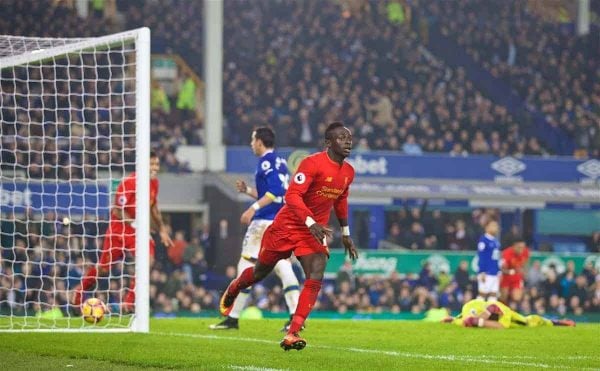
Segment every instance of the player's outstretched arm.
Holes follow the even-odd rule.
[[[152,221],[156,226],[158,228],[161,241],[167,248],[173,246],[173,242],[170,237],[167,230],[166,226],[162,220],[162,216],[157,203],[156,203],[150,207]]]

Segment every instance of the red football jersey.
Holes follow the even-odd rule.
[[[128,176],[118,185],[115,197],[115,206],[123,208],[125,212],[131,219],[135,219],[136,213],[136,174],[134,172]],[[150,180],[150,207],[156,205],[159,187],[159,180],[156,178]]]
[[[502,252],[503,266],[506,269],[514,269],[518,272],[513,276],[523,277],[523,273],[522,270],[525,266],[529,258],[529,251],[527,247],[522,250],[521,254],[517,254],[512,246],[507,248]]]
[[[354,178],[354,168],[346,161],[341,165],[330,159],[326,150],[309,156],[301,162],[286,193],[284,206],[277,214],[272,225],[273,233],[283,236],[287,236],[291,233],[305,235],[312,238],[308,228],[305,223],[307,217],[311,217],[318,223],[322,225],[328,224],[330,214],[333,207],[338,218],[348,218],[348,201],[349,187]]]

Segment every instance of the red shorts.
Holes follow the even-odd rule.
[[[522,277],[515,275],[503,275],[501,279],[500,286],[502,288],[507,288],[511,290],[514,289],[522,289],[524,285],[523,286],[523,281]]]
[[[307,236],[304,234],[294,234],[282,235],[274,233],[270,225],[265,231],[262,238],[258,259],[263,265],[275,265],[279,260],[289,258],[293,252],[297,257],[318,253],[324,253],[329,257],[329,250],[327,246],[320,243],[311,235]]]
[[[136,240],[135,231],[132,227],[130,230],[124,230],[120,226],[111,224],[108,228],[105,234],[102,252],[99,262],[100,265],[109,265],[118,260],[123,259],[125,251],[129,252],[132,256],[135,256],[135,250]],[[155,252],[155,241],[150,237],[149,250],[150,256],[154,258]]]

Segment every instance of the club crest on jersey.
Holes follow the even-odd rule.
[[[261,163],[261,167],[263,171],[269,169],[271,166],[270,162],[266,160]]]
[[[332,176],[328,176],[325,180],[325,182],[332,182],[333,178]]]
[[[121,195],[118,199],[117,201],[120,206],[121,204],[121,206],[125,204],[127,200],[126,196],[125,195]]]
[[[301,185],[302,184],[306,181],[306,177],[304,173],[300,172],[294,175],[294,182]]]

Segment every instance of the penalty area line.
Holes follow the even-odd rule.
[[[373,349],[349,347],[345,347],[321,345],[310,345],[310,348],[325,349],[350,352],[357,352],[371,354],[385,355],[394,357],[446,361],[451,362],[464,362],[490,364],[499,364],[525,367],[548,368],[572,368],[567,365],[553,365],[545,363],[521,361],[512,361],[506,360],[504,356],[497,357],[493,356],[482,356],[482,357],[462,355],[442,355],[404,352]],[[280,344],[275,341],[262,339],[242,337],[225,336],[167,332],[151,332],[151,334],[162,336],[169,336],[219,340],[227,340],[266,344],[277,345]]]

